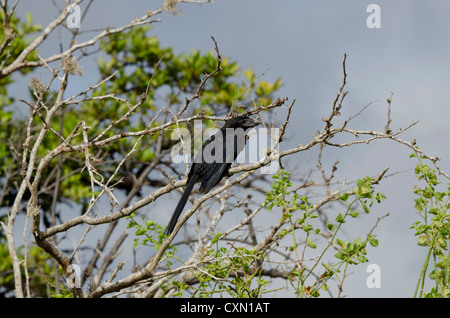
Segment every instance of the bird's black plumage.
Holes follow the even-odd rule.
[[[236,116],[227,121],[219,131],[205,142],[200,153],[195,158],[190,170],[185,190],[176,208],[166,229],[165,233],[170,234],[173,230],[187,202],[189,196],[196,182],[200,181],[201,183],[199,190],[200,193],[208,193],[214,186],[218,184],[227,173],[231,165],[245,146],[246,140],[247,129],[258,125],[259,121],[247,116]]]

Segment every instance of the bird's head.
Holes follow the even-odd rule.
[[[225,123],[227,124],[225,124],[227,128],[240,128],[247,129],[253,127],[254,127],[260,124],[257,120],[251,117],[247,116],[244,116],[240,115],[242,116],[237,116],[232,118]]]

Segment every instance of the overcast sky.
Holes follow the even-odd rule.
[[[257,75],[267,71],[262,79],[270,81],[282,76],[284,84],[277,95],[296,101],[290,135],[296,138],[289,142],[302,143],[309,141],[314,133],[323,126],[321,118],[327,115],[342,81],[342,58],[347,53],[348,93],[341,116],[345,118],[356,113],[367,104],[374,103],[352,124],[351,128],[383,131],[386,120],[387,99],[393,91],[392,110],[392,129],[404,128],[416,120],[421,121],[402,137],[407,140],[414,138],[425,153],[442,158],[439,164],[448,174],[450,170],[449,124],[450,107],[450,18],[450,1],[424,0],[366,1],[361,0],[279,1],[249,0],[217,0],[212,4],[195,5],[182,3],[178,8],[183,15],[161,15],[162,23],[154,24],[151,33],[157,35],[164,46],[173,47],[177,53],[199,48],[205,52],[213,49],[211,34],[217,39],[222,55],[232,58],[243,68],[253,67]],[[381,271],[381,289],[368,289],[366,283],[365,263],[349,277],[345,291],[349,297],[411,297],[424,259],[425,248],[417,247],[413,231],[408,228],[416,219],[412,190],[415,183],[413,169],[417,163],[408,157],[412,150],[389,141],[381,141],[371,144],[327,153],[327,163],[340,159],[338,177],[342,180],[374,175],[389,165],[390,173],[401,172],[386,179],[377,189],[387,194],[388,199],[364,219],[366,233],[377,217],[389,212],[390,216],[382,221],[376,231],[380,244],[378,248],[369,248],[369,264],[379,264]],[[80,30],[106,26],[118,26],[144,14],[145,10],[159,8],[163,1],[140,1],[100,0],[93,3]],[[53,20],[57,13],[50,1],[21,0],[17,8],[20,13],[32,12],[35,22],[44,25]],[[84,76],[72,81],[75,92],[98,80],[93,60],[81,60]],[[367,19],[371,13],[366,10],[371,3],[380,7],[380,28],[368,28]],[[54,34],[49,43],[39,48],[42,56],[47,57],[59,51],[56,40],[59,34]],[[24,91],[23,83],[18,82],[13,88],[16,95]]]

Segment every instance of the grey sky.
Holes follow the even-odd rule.
[[[416,138],[419,146],[425,153],[442,158],[439,164],[444,171],[450,173],[449,120],[450,110],[450,38],[449,1],[425,0],[370,1],[354,0],[289,1],[237,0],[217,0],[212,4],[195,5],[183,4],[179,6],[182,15],[161,15],[163,22],[153,25],[152,33],[158,36],[163,45],[173,47],[178,52],[200,49],[205,52],[213,49],[211,34],[217,40],[222,55],[231,57],[243,68],[252,67],[258,75],[266,71],[263,80],[272,80],[282,76],[283,84],[278,96],[297,100],[294,111],[290,143],[306,143],[323,124],[321,118],[328,114],[342,80],[342,58],[347,52],[348,94],[343,107],[342,118],[348,118],[369,103],[374,102],[350,127],[357,129],[383,130],[386,121],[387,97],[394,91],[392,103],[392,129],[404,128],[417,119],[421,122],[403,135],[404,139]],[[413,231],[408,228],[416,220],[412,190],[415,183],[413,169],[417,163],[408,157],[412,150],[389,141],[379,141],[372,144],[327,152],[328,165],[339,159],[338,178],[350,180],[368,175],[375,175],[389,165],[391,172],[410,170],[390,176],[376,189],[387,194],[388,199],[363,220],[367,231],[379,216],[390,211],[390,216],[381,222],[375,232],[380,242],[379,248],[369,248],[369,263],[379,264],[381,269],[381,289],[370,289],[366,287],[365,265],[348,277],[344,292],[350,297],[412,297],[424,255],[425,249],[417,246]],[[161,1],[137,1],[99,0],[92,5],[81,30],[107,25],[118,26],[137,16],[142,16],[146,10],[160,7]],[[36,23],[45,25],[57,15],[50,1],[21,0],[18,6],[19,13],[32,12]],[[73,81],[73,90],[78,91],[99,80],[92,62],[85,59],[81,63],[85,75]],[[381,7],[381,29],[371,29],[366,26],[367,6],[373,2]],[[43,56],[51,55],[60,50],[54,40],[53,45],[46,45],[39,49]],[[13,85],[17,95],[24,91],[23,82]],[[53,41],[59,34],[53,34]]]

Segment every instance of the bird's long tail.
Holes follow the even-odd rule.
[[[165,233],[167,235],[171,234],[176,225],[177,221],[181,214],[186,204],[190,194],[197,180],[198,176],[194,173],[187,184],[184,192],[175,209],[169,222],[169,223],[166,228]]]

